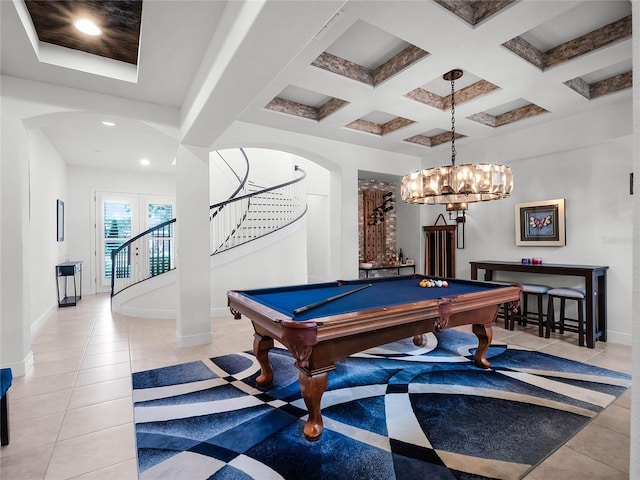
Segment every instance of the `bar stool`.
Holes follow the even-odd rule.
[[[509,330],[514,330],[515,320],[521,325],[526,325],[530,322],[538,325],[538,334],[540,337],[544,336],[544,328],[546,324],[543,306],[543,300],[547,292],[551,290],[551,286],[531,284],[522,284],[522,303],[518,313],[508,315],[505,319],[505,329],[508,325]],[[537,308],[536,312],[530,311],[528,300],[530,296],[536,298]]]
[[[510,316],[514,314],[511,310],[511,302],[508,302],[501,305],[500,306],[496,316],[496,324],[499,318],[504,320],[504,328],[508,330],[509,326]],[[499,283],[506,285],[515,285],[520,286],[520,283],[500,281]]]
[[[550,338],[550,331],[554,331],[557,325],[560,334],[563,334],[565,330],[578,333],[579,345],[584,347],[585,343],[585,332],[586,328],[584,311],[586,294],[584,289],[580,288],[553,288],[547,292],[548,296],[547,329],[546,338]],[[577,304],[578,319],[567,318],[565,314],[566,300],[575,300]],[[560,298],[560,315],[558,321],[555,320],[554,305],[554,299]]]

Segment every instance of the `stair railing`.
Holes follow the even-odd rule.
[[[174,226],[176,219],[174,218],[137,235],[112,251],[111,286],[111,297],[132,285],[169,271],[175,268],[174,235]]]
[[[307,174],[296,165],[295,170],[302,173],[298,178],[275,186],[233,198],[210,206],[210,219],[212,255],[228,250],[276,231],[296,221],[306,213],[307,207],[301,184]],[[171,270],[175,269],[174,225],[178,219],[174,218],[137,235],[111,252],[111,297],[133,285]],[[248,167],[247,173],[233,195],[246,190]],[[242,152],[248,165],[248,160],[243,150]]]
[[[112,297],[123,290],[135,284],[169,271],[175,268],[174,233],[174,225],[176,220],[175,218],[145,231],[127,241],[111,252],[112,263],[111,268],[111,293]],[[241,178],[221,154],[216,152],[238,180],[239,184],[230,197],[231,198],[246,190],[249,174],[249,161],[244,149],[240,148],[240,152],[244,158],[245,168],[244,178]]]
[[[301,173],[298,177],[290,181],[278,185],[241,196],[211,206],[212,213],[210,221],[211,256],[244,244],[281,229],[302,217],[306,213],[307,207],[301,181],[306,178],[306,172],[296,165],[294,170]]]

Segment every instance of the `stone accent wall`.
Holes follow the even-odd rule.
[[[366,68],[355,63],[331,54],[327,52],[323,52],[320,56],[313,61],[311,65],[328,71],[360,82],[369,85],[373,85],[373,72]]]
[[[603,47],[615,42],[632,37],[631,16],[624,18],[557,46],[545,52],[540,51],[521,38],[516,37],[504,43],[505,47],[542,70],[548,69],[568,61],[572,59]]]
[[[504,43],[503,46],[514,53],[538,68],[542,70],[544,69],[544,53],[539,50],[525,40],[520,37],[514,37],[514,38]]]
[[[405,139],[404,141],[421,145],[431,147],[447,142],[451,142],[451,132],[444,132],[437,134],[430,137],[425,135],[418,135]],[[456,140],[466,136],[456,132],[455,135]]]
[[[579,77],[564,82],[567,86],[588,99],[592,99],[604,95],[632,87],[632,72],[629,71],[590,84],[581,78]]]
[[[620,20],[607,25],[601,28],[562,44],[550,50],[545,53],[545,69],[547,69],[617,41],[630,37],[632,36],[631,15]]]
[[[434,0],[439,4],[446,8],[459,17],[471,25],[475,25],[511,4],[515,0],[495,0],[489,1],[467,0]]]
[[[495,116],[482,112],[466,117],[469,119],[488,126],[495,128],[547,112],[547,110],[534,104],[529,104]]]
[[[633,82],[632,77],[632,71],[630,71],[590,84],[590,98],[596,98],[603,95],[632,87]]]
[[[266,109],[317,121],[321,120],[339,109],[349,103],[345,101],[337,98],[332,98],[318,108],[302,104],[278,97],[275,97],[270,103],[265,106]]]
[[[538,115],[542,113],[546,113],[548,111],[534,104],[530,104],[496,116],[496,127],[511,123],[533,116]]]
[[[355,130],[382,136],[409,125],[415,123],[414,121],[401,117],[397,117],[381,125],[377,123],[361,119],[358,119],[344,126],[348,128]]]
[[[396,207],[395,209],[397,184],[374,180],[366,180],[360,179],[358,182],[358,225],[359,247],[359,262],[364,262],[364,238],[367,219],[364,218],[363,191],[368,190],[377,190],[385,192],[393,192],[394,209],[385,213],[385,241],[386,253],[391,254],[397,254],[397,249],[396,240],[397,236],[396,231]],[[388,259],[381,257],[373,260],[377,263],[382,263]]]
[[[413,45],[410,45],[374,70],[370,70],[365,67],[327,52],[324,52],[313,61],[311,65],[371,86],[376,86],[400,71],[429,54],[427,52]]]
[[[427,56],[429,53],[413,45],[409,45],[409,46],[377,68],[373,74],[373,85],[376,86],[421,58]]]
[[[421,88],[417,88],[404,95],[406,97],[424,104],[430,106],[443,110],[451,109],[451,94],[443,97],[428,91]],[[456,103],[458,105],[462,104],[499,88],[499,87],[485,80],[481,80],[459,90],[455,93]]]

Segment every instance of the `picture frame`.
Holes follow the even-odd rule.
[[[515,224],[516,246],[562,246],[566,245],[565,217],[565,199],[554,199],[550,200],[533,202],[519,203],[515,204]]]
[[[57,203],[57,242],[64,242],[64,202],[58,198]]]

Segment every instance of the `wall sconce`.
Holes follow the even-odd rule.
[[[460,249],[464,249],[465,235],[466,212],[468,209],[468,203],[447,203],[446,206],[446,211],[448,212],[450,220],[456,220],[456,248]],[[455,217],[453,217],[454,211],[455,213]]]

